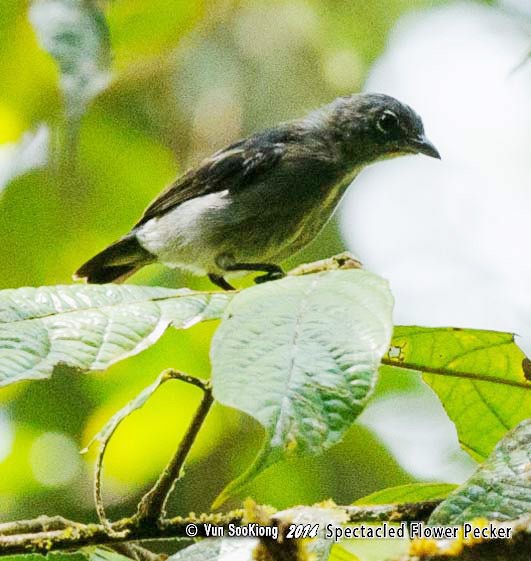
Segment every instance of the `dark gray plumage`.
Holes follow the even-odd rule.
[[[208,274],[212,281],[226,289],[232,288],[225,279],[225,275],[244,270],[265,271],[265,275],[256,280],[268,280],[283,275],[278,264],[311,241],[328,221],[346,189],[363,167],[376,161],[403,155],[419,153],[439,158],[436,148],[426,139],[421,118],[408,106],[384,94],[359,94],[341,98],[311,113],[305,118],[284,123],[241,140],[219,151],[182,176],[159,195],[129,233],[84,264],[76,273],[76,277],[95,283],[122,281],[144,265],[157,261],[172,267],[180,267],[201,274]]]

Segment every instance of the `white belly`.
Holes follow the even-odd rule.
[[[214,218],[227,209],[230,202],[227,196],[228,190],[195,198],[185,202],[160,217],[152,219],[142,226],[137,233],[137,238],[142,246],[157,257],[159,261],[170,267],[181,267],[198,274],[205,274],[218,270],[215,261],[219,249],[211,245],[206,234],[208,226]]]
[[[184,268],[198,274],[216,273],[225,275],[225,271],[218,264],[219,256],[227,256],[235,263],[279,263],[294,253],[314,238],[331,216],[345,189],[345,185],[332,186],[317,197],[287,196],[286,191],[282,192],[267,184],[256,184],[250,189],[230,194],[228,190],[197,197],[185,202],[160,217],[147,221],[136,233],[140,244],[167,266]]]

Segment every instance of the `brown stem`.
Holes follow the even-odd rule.
[[[189,376],[180,372],[171,370],[167,372],[168,377],[186,382],[202,389],[203,395],[201,402],[175,454],[165,468],[154,485],[142,498],[138,506],[135,517],[138,524],[153,523],[158,524],[165,516],[165,508],[169,497],[173,490],[176,483],[180,477],[183,466],[200,429],[213,403],[213,396],[210,382]]]

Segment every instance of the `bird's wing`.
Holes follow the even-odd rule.
[[[243,189],[254,182],[256,178],[272,169],[286,153],[286,144],[263,139],[258,142],[254,139],[248,139],[231,145],[219,151],[202,162],[199,167],[191,170],[179,178],[162,192],[149,206],[140,220],[135,227],[140,226],[151,219],[161,215],[190,199],[212,193],[226,190],[235,191]]]

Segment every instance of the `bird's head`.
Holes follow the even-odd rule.
[[[339,98],[321,110],[319,116],[326,129],[330,131],[334,140],[340,144],[351,163],[367,164],[379,160],[409,154],[421,154],[440,159],[439,153],[433,144],[427,139],[421,118],[413,109],[392,97],[382,94],[357,94]]]

